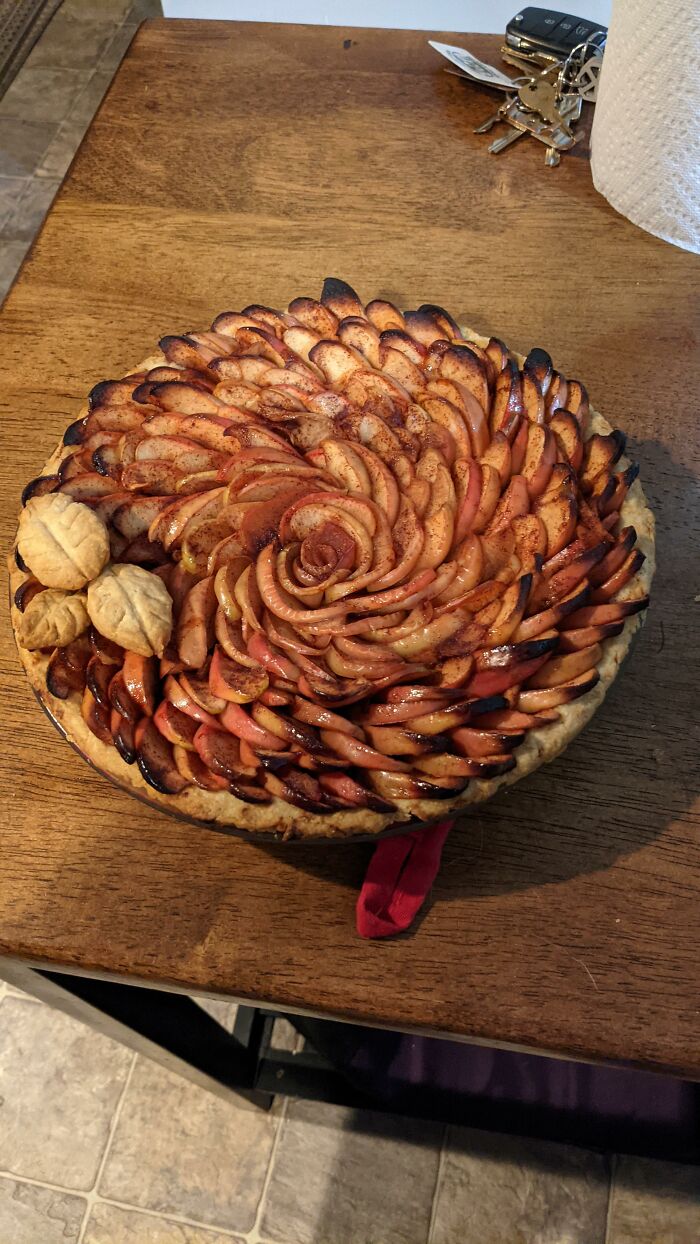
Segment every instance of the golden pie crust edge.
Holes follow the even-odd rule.
[[[487,780],[472,779],[464,792],[449,800],[396,800],[397,812],[382,814],[364,808],[315,815],[277,798],[264,805],[245,803],[228,792],[209,792],[193,786],[178,795],[161,794],[146,782],[135,764],[127,766],[113,745],[105,744],[94,736],[81,716],[79,701],[54,697],[45,686],[49,654],[26,650],[17,641],[20,612],[14,605],[14,592],[27,576],[17,568],[13,552],[9,558],[12,621],[20,658],[33,689],[70,741],[95,767],[123,789],[172,814],[215,826],[235,827],[255,835],[306,839],[341,838],[380,834],[383,830],[410,821],[433,821],[457,816],[471,805],[490,799],[498,790],[522,779],[545,763],[553,761],[583,729],[603,701],[645,619],[646,611],[628,618],[620,634],[604,641],[604,653],[597,667],[601,679],[587,695],[558,707],[560,721],[531,730],[515,753],[517,765],[505,775]],[[638,478],[630,488],[621,510],[621,527],[633,525],[637,533],[637,546],[647,558],[638,573],[619,593],[617,599],[636,598],[649,591],[655,570],[655,522]],[[613,431],[606,419],[591,407],[586,436]],[[43,468],[42,475],[55,472],[66,451],[62,441]],[[159,351],[125,374],[142,371],[168,363]],[[489,339],[463,328],[464,336],[485,348]],[[622,471],[630,462],[623,455],[616,466]],[[75,418],[83,418],[89,412],[86,403]],[[521,368],[525,358],[512,352]]]

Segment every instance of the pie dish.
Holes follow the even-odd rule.
[[[217,316],[209,330],[162,338],[155,353],[122,379],[100,381],[40,475],[25,487],[17,546],[10,560],[13,622],[21,660],[37,695],[68,739],[99,771],[160,808],[214,826],[293,838],[362,836],[452,813],[484,799],[558,755],[600,705],[643,619],[654,567],[654,522],[633,467],[623,455],[625,438],[591,408],[582,382],[564,379],[541,348],[521,358],[495,338],[479,337],[432,303],[404,313],[382,299],[364,305],[346,283],[329,277],[319,300],[297,297],[283,313],[256,304]]]

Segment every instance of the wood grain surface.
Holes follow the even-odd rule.
[[[697,321],[698,260],[644,233],[615,213],[594,190],[584,151],[545,170],[542,147],[526,139],[497,158],[472,131],[494,108],[494,94],[445,74],[424,33],[163,21],[142,25],[0,316],[1,502],[4,546],[13,538],[21,485],[38,471],[93,381],[125,372],[161,334],[208,324],[215,313],[257,301],[280,307],[296,294],[317,294],[328,272],[349,280],[365,298],[387,296],[402,306],[439,301],[478,331],[493,331],[520,352],[544,344],[564,372],[584,380],[598,409],[627,432],[658,522],[658,567],[652,606],[641,639],[595,721],[560,760],[466,818],[450,837],[431,903],[410,935],[385,943],[362,943],[354,932],[354,905],[370,846],[260,847],[188,826],[141,806],[100,779],[62,742],[34,701],[20,670],[6,616],[0,652],[4,727],[0,763],[0,954],[26,961],[258,1001],[289,1009],[700,1075],[700,827],[698,815],[698,379],[691,326]],[[439,35],[498,63],[497,39]]]

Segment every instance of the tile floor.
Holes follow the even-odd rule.
[[[279,1103],[268,1116],[228,1104],[0,983],[0,1244],[290,1244],[700,1244],[700,1170],[672,1164],[602,1156],[570,1148],[493,1137],[464,1129],[448,1129],[304,1102]],[[154,0],[65,0],[0,105],[0,299],[4,296],[140,20],[160,11]],[[206,1006],[223,1025],[231,1027],[233,1008],[224,1002]],[[277,1039],[290,1048],[291,1030],[277,1029]]]
[[[700,1239],[700,1172],[697,1168],[593,1153],[564,1146],[513,1139],[301,1101],[278,1102],[268,1115],[227,1103],[0,982],[0,1244],[300,1244],[697,1244]],[[224,1002],[204,1003],[207,1010],[230,1031],[236,1007]],[[284,1021],[276,1021],[275,1045],[291,1050],[299,1038]]]

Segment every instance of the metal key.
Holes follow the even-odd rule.
[[[528,81],[519,87],[518,94],[520,102],[524,107],[537,113],[546,121],[551,124],[556,124],[561,121],[561,114],[558,104],[556,85],[543,76]]]

